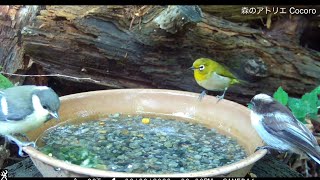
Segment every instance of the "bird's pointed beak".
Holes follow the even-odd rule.
[[[252,110],[253,104],[254,103],[250,102],[248,104],[247,102],[247,107],[251,110]]]
[[[60,120],[60,118],[58,112],[50,112],[50,115],[55,118],[55,119]]]
[[[195,69],[192,65],[189,69],[188,67],[188,70],[195,70],[196,68]]]

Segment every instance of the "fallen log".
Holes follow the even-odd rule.
[[[90,90],[116,88],[158,88],[175,89],[198,92],[202,90],[193,79],[193,73],[186,69],[191,66],[194,60],[201,57],[211,58],[225,65],[241,79],[248,82],[244,84],[232,87],[226,94],[226,98],[245,104],[256,94],[262,92],[272,94],[280,85],[292,96],[299,96],[320,84],[320,52],[300,46],[300,38],[306,26],[306,17],[300,16],[284,17],[273,22],[270,29],[260,29],[252,27],[248,24],[229,21],[216,16],[212,12],[204,11],[198,6],[46,6],[39,13],[32,25],[22,27],[22,47],[24,51],[24,59],[34,62],[39,66],[27,73],[60,74],[82,78],[90,78],[96,81],[71,79],[62,77],[51,77],[48,81],[52,86],[56,86],[60,94],[68,94],[62,91],[65,87],[68,93]]]

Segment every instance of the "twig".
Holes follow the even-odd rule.
[[[71,76],[59,74],[55,74],[41,75],[24,75],[20,74],[10,73],[3,72],[1,71],[0,73],[3,74],[15,76],[26,77],[63,77],[68,78],[75,79],[79,81],[80,80],[85,80],[92,81],[96,83],[99,83],[100,81],[95,80],[91,78],[82,78]]]
[[[22,159],[23,158],[15,157],[9,157],[6,159],[9,159],[15,161],[21,161]]]

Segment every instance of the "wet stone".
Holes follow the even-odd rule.
[[[206,170],[233,163],[245,158],[247,155],[245,151],[234,139],[218,133],[215,129],[209,129],[199,124],[194,124],[189,122],[177,121],[170,119],[163,119],[159,117],[153,118],[134,115],[123,115],[119,113],[115,113],[108,116],[107,118],[93,121],[89,121],[75,125],[76,124],[67,124],[51,129],[42,137],[42,141],[47,145],[39,149],[44,153],[49,154],[56,158],[86,167],[122,172],[139,173],[182,173]],[[143,118],[150,118],[150,123],[145,124],[140,120]]]

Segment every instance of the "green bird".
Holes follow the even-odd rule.
[[[206,95],[207,91],[207,90],[214,91],[223,91],[223,94],[221,96],[217,95],[218,101],[218,102],[222,99],[223,99],[227,90],[230,86],[241,82],[228,70],[223,66],[217,62],[207,58],[200,58],[196,60],[195,60],[192,67],[190,69],[194,70],[194,77],[196,81],[199,85],[205,89],[199,96],[199,100],[203,100],[201,99]]]

